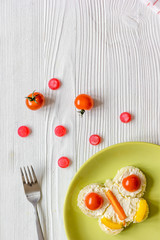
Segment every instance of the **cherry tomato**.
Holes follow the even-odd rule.
[[[21,137],[27,137],[30,133],[30,129],[26,126],[22,126],[18,128],[18,135]]]
[[[136,191],[140,188],[141,182],[140,178],[136,175],[134,174],[131,175],[123,179],[122,184],[125,189],[130,192],[132,192]]]
[[[62,156],[64,157],[59,158],[58,163],[59,167],[63,168],[67,168],[69,166],[70,162],[70,160],[66,157]]]
[[[26,97],[26,103],[27,107],[31,110],[37,110],[41,108],[44,104],[44,97],[41,93],[37,92],[34,91],[34,92],[28,95],[28,97]]]
[[[92,135],[91,135],[89,139],[90,144],[94,145],[98,145],[100,143],[101,139],[99,135],[94,135],[96,134]]]
[[[54,78],[50,79],[50,81],[48,83],[49,88],[53,90],[57,90],[60,86],[60,81],[58,79]]]
[[[131,121],[131,114],[127,112],[123,112],[122,114],[121,112],[120,119],[123,123],[127,123]]]
[[[85,198],[85,204],[88,209],[93,210],[93,211],[98,209],[101,208],[104,200],[103,200],[102,196],[99,195],[99,194],[92,192],[88,194],[87,195]]]
[[[89,95],[83,94],[81,94],[77,96],[74,103],[77,109],[81,110],[80,112],[82,116],[84,114],[85,110],[89,110],[93,108],[93,104],[94,104],[93,100]]]

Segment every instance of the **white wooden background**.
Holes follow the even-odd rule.
[[[76,171],[93,154],[103,148],[119,142],[130,141],[144,141],[160,144],[160,130],[159,126],[160,114],[160,17],[153,13],[137,0],[4,0],[0,0],[0,154],[0,240],[36,240],[37,238],[32,207],[25,198],[21,181],[19,167],[31,163],[35,169],[42,187],[42,200],[39,206],[40,216],[46,240],[66,240],[63,223],[63,208],[64,198],[69,184]],[[74,107],[74,97],[81,93],[89,93],[95,100],[95,108],[91,111],[86,113],[83,118],[79,118]],[[43,93],[46,98],[46,106],[37,112],[33,112],[27,109],[24,102],[24,97],[35,89]],[[64,124],[68,129],[68,134],[59,140],[54,134],[54,127],[59,124]],[[32,133],[28,138],[22,139],[17,134],[17,128],[21,125],[27,125],[32,129]],[[63,155],[68,156],[72,162],[71,166],[67,169],[61,169],[57,167],[57,159]],[[62,83],[61,89],[52,92],[48,87],[48,80],[53,77],[58,77]],[[133,114],[134,120],[126,125],[119,122],[119,114],[124,111],[128,111]],[[88,141],[89,135],[95,133],[100,134],[104,141],[98,146],[91,146]]]

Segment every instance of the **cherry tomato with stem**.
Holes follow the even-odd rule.
[[[89,110],[93,108],[94,102],[92,98],[90,98],[92,97],[86,94],[81,94],[77,96],[74,102],[76,108],[80,110],[79,112],[81,115],[81,116],[86,112],[84,111]]]
[[[33,93],[29,94],[26,98],[26,103],[27,107],[31,110],[37,110],[41,108],[44,104],[45,99],[43,95],[41,93],[33,91]]]

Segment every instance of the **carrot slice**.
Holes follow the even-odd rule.
[[[120,220],[125,220],[127,218],[125,213],[122,207],[118,201],[116,197],[111,190],[108,190],[106,193],[106,195],[108,198],[114,210],[117,214]]]

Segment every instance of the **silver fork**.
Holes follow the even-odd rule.
[[[37,205],[41,197],[41,194],[40,187],[37,180],[35,173],[32,166],[29,168],[27,165],[27,171],[25,167],[23,168],[25,169],[20,168],[22,179],[23,184],[24,188],[25,194],[29,202],[31,202],[33,206],[35,211],[36,221],[36,225],[38,237],[38,240],[44,240],[44,239],[40,223],[37,209]]]

